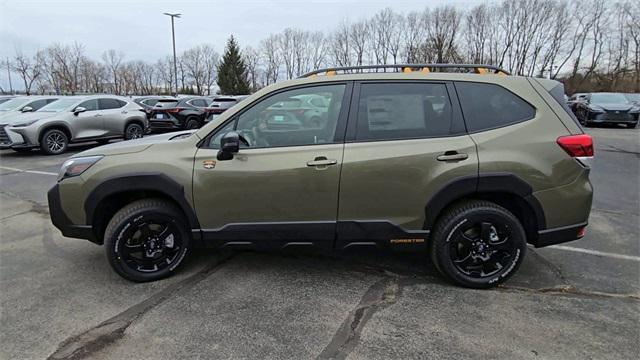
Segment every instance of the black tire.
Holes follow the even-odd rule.
[[[56,155],[64,153],[67,150],[69,141],[67,134],[63,131],[56,129],[52,129],[46,131],[42,136],[40,145],[41,149],[45,154],[50,155]]]
[[[431,238],[431,259],[440,273],[446,278],[455,284],[465,287],[474,288],[489,288],[497,285],[505,281],[518,269],[526,253],[526,235],[520,222],[511,212],[491,202],[475,200],[462,203],[447,210],[445,214],[438,220]]]
[[[142,138],[144,134],[144,130],[142,126],[136,123],[131,123],[126,126],[125,131],[124,139],[127,140],[131,140],[135,139]]]
[[[189,130],[196,129],[200,128],[200,122],[195,118],[188,118],[185,123],[185,129]]]
[[[136,282],[145,282],[157,280],[171,275],[180,265],[188,253],[191,244],[191,240],[187,224],[181,211],[169,202],[158,199],[144,199],[132,202],[118,211],[109,222],[105,231],[104,241],[107,257],[111,266],[119,275],[128,280]]]

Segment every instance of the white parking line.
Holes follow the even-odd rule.
[[[0,166],[0,169],[17,172],[30,173],[34,174],[47,175],[54,176],[58,176],[58,174],[57,173],[41,171],[33,170],[25,170],[14,168],[2,166]]]
[[[636,256],[626,255],[613,253],[603,252],[595,250],[585,249],[558,245],[554,245],[549,247],[551,248],[568,251],[578,252],[587,254],[600,256],[618,259],[635,261],[640,262],[640,257]]]

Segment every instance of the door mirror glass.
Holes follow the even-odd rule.
[[[31,112],[35,110],[33,108],[29,106],[26,106],[22,108],[21,112],[25,113],[26,112]]]
[[[218,151],[217,158],[219,160],[231,160],[234,154],[238,152],[240,147],[240,135],[234,131],[230,131],[223,136],[220,141],[220,150]]]
[[[74,115],[78,115],[80,113],[87,111],[87,109],[83,107],[79,106],[74,109]]]

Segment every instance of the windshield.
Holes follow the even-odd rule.
[[[0,104],[0,111],[7,111],[16,110],[33,100],[32,98],[14,98],[16,99],[12,99]]]
[[[62,98],[60,99],[40,108],[37,112],[60,112],[65,110],[79,101],[79,99],[75,98]]]
[[[591,103],[598,103],[619,104],[628,104],[629,102],[625,96],[621,94],[615,93],[595,93],[591,95]]]
[[[158,101],[155,105],[156,108],[173,108],[177,106],[178,102],[178,100],[169,99],[165,100],[161,100],[163,99],[159,100]]]

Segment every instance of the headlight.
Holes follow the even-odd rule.
[[[640,112],[640,107],[633,107],[630,109],[630,113],[636,113]]]
[[[40,120],[38,119],[34,119],[36,120],[32,120],[25,122],[20,123],[12,125],[10,126],[14,127],[26,127],[31,125]]]
[[[84,172],[103,157],[101,154],[96,156],[91,156],[75,158],[70,159],[64,162],[60,170],[57,181],[60,181],[66,178],[80,175]]]
[[[604,112],[604,110],[598,107],[589,106],[589,111],[596,113],[600,113]]]

